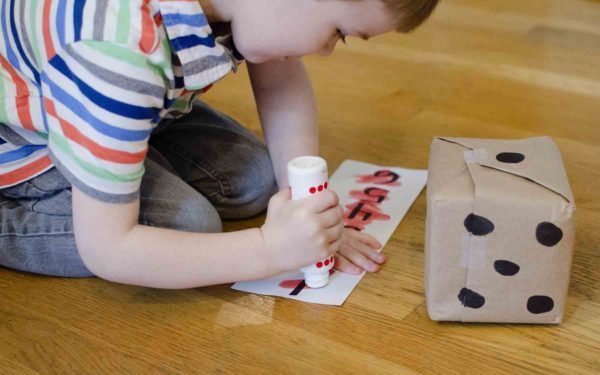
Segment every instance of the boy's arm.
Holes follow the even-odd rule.
[[[74,229],[78,250],[82,259],[91,272],[104,279],[121,283],[160,288],[186,288],[260,278],[275,273],[261,254],[263,243],[262,231],[257,228],[227,233],[195,233],[138,225],[139,207],[139,200],[126,204],[115,204],[107,203],[91,198],[73,185],[73,215]]]
[[[300,58],[289,58],[285,60],[275,60],[260,64],[247,63],[258,111],[265,137],[273,164],[277,181],[280,189],[287,188],[287,162],[297,156],[306,155],[318,155],[318,131],[316,102],[310,79]]]

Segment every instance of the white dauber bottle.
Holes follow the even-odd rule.
[[[298,200],[323,191],[328,188],[328,173],[326,161],[323,158],[315,156],[301,156],[290,161],[287,166],[288,178],[292,200]],[[299,269],[303,272],[306,285],[312,288],[319,288],[327,285],[329,278],[329,270],[334,266],[334,255],[328,257],[313,264]]]

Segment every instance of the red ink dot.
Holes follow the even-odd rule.
[[[334,261],[334,256],[331,256],[330,259],[331,263],[335,262]]]
[[[311,187],[309,190],[310,193],[313,194],[317,191],[316,190],[315,187]]]
[[[325,266],[328,266],[330,262],[329,260],[325,260],[324,262]]]
[[[328,187],[328,182],[325,182],[324,187],[326,190]]]
[[[322,268],[323,264],[322,262],[319,262],[316,264],[317,268]]]
[[[318,189],[319,192],[323,190],[323,186],[321,184],[320,186],[319,184]]]

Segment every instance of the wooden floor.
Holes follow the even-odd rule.
[[[388,35],[365,42],[353,39],[328,59],[314,57],[306,60],[314,81],[320,112],[322,155],[327,158],[332,171],[346,158],[413,168],[426,168],[429,143],[434,135],[515,138],[546,134],[552,136],[561,148],[577,204],[577,238],[565,321],[559,326],[434,323],[427,317],[423,287],[424,193],[420,196],[385,248],[389,261],[378,274],[366,275],[343,307],[327,307],[231,291],[228,285],[182,291],[164,291],[116,285],[98,279],[68,280],[36,276],[0,269],[0,374],[182,373],[195,374],[247,373],[502,374],[599,374],[600,370],[600,198],[600,2],[553,0],[444,0],[428,24],[410,36]],[[206,96],[207,101],[259,132],[259,126],[244,68],[240,73],[227,78]],[[227,231],[261,225],[264,217],[255,220],[227,223]]]

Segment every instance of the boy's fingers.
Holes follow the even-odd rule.
[[[335,268],[343,272],[356,275],[360,274],[362,270],[358,267],[350,262],[344,257],[338,254],[335,258]]]
[[[319,214],[319,219],[326,229],[339,224],[343,216],[343,211],[340,205],[330,208]]]
[[[328,242],[332,243],[337,240],[341,239],[344,227],[341,225],[335,225],[325,230],[325,234],[328,241]]]
[[[352,238],[353,237],[362,243],[366,244],[372,248],[374,249],[378,249],[382,247],[382,244],[373,236],[367,233],[355,231],[353,232],[357,232],[352,234]]]
[[[355,248],[360,251],[363,255],[372,261],[376,263],[381,264],[385,262],[385,256],[379,253],[364,243],[353,239],[351,241],[351,246]]]
[[[331,207],[338,205],[339,201],[337,194],[330,190],[327,189],[306,198],[306,204],[309,209],[313,212],[319,213],[324,211]]]
[[[357,250],[353,248],[348,248],[350,249],[344,251],[344,256],[350,261],[357,266],[367,271],[371,272],[375,272],[379,270],[379,265],[366,258],[362,253]]]
[[[340,249],[342,245],[342,238],[340,238],[336,240],[329,244],[329,252],[333,254],[337,253]]]

